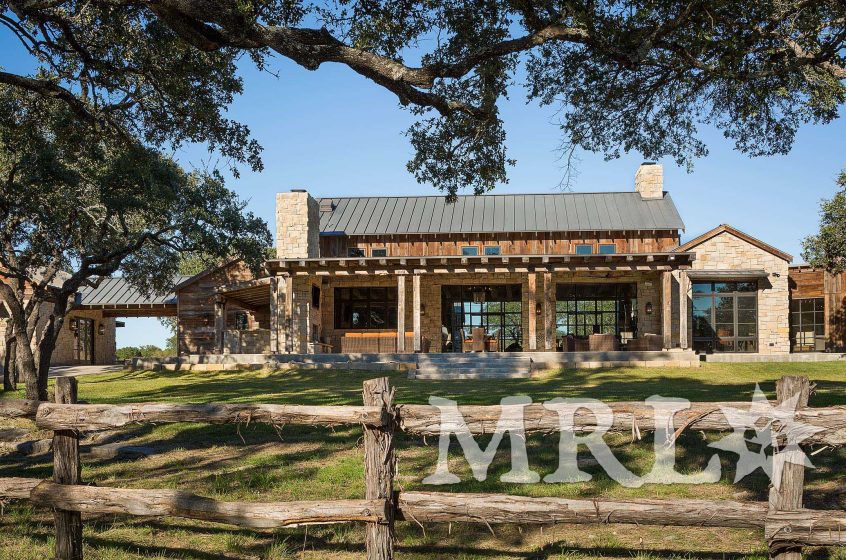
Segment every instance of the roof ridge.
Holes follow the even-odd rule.
[[[474,195],[476,194],[458,195],[459,198],[499,197],[514,196],[541,196],[596,195],[613,194],[617,195],[621,194],[638,195],[637,191],[583,191],[581,192],[564,192],[546,193],[542,192],[530,193],[497,193]],[[445,195],[365,195],[363,196],[327,196],[317,197],[317,200],[358,199],[395,199],[404,198],[408,199],[413,198],[445,198]],[[652,200],[661,200],[659,199],[644,199],[645,201]]]

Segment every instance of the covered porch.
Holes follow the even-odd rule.
[[[694,257],[693,253],[673,252],[665,253],[596,255],[554,255],[282,259],[267,262],[270,277],[221,290],[223,299],[251,304],[258,315],[267,310],[267,352],[274,354],[311,354],[330,353],[359,354],[539,352],[585,353],[655,352],[690,348],[687,313],[679,313],[679,303],[687,300],[690,288],[687,272]],[[225,352],[224,337],[221,333],[221,350]],[[221,320],[221,331],[229,325]]]

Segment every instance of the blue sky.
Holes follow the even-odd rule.
[[[260,174],[243,170],[240,179],[228,185],[249,202],[249,208],[272,225],[275,192],[304,187],[316,196],[434,194],[431,186],[417,184],[405,168],[412,150],[402,133],[413,120],[392,95],[339,65],[327,65],[311,73],[281,58],[270,64],[279,77],[257,71],[244,63],[245,93],[231,106],[230,117],[247,124],[264,149],[265,170]],[[752,159],[735,151],[718,131],[702,129],[711,155],[696,162],[692,174],[664,160],[665,189],[671,193],[686,225],[683,241],[725,222],[794,255],[794,262],[800,262],[800,241],[817,228],[819,200],[834,194],[836,174],[846,166],[846,121],[840,120],[826,126],[807,126],[800,131],[790,155]],[[562,141],[554,108],[525,103],[525,93],[518,86],[502,107],[510,155],[518,164],[509,170],[510,184],[499,186],[496,192],[554,192],[563,174],[557,148]],[[575,191],[625,191],[633,189],[633,176],[642,156],[633,153],[607,163],[599,154],[580,153],[579,173],[571,189]],[[126,327],[118,330],[118,345],[163,344],[167,332],[153,319],[126,319]],[[2,64],[6,69],[19,71],[29,63],[5,32],[0,35],[0,51],[5,54]],[[197,146],[176,155],[186,165],[201,165],[210,156]]]

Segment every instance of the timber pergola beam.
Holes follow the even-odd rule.
[[[287,274],[295,276],[347,276],[370,275],[439,274],[562,272],[662,272],[690,269],[696,254],[688,252],[661,252],[657,253],[618,254],[608,255],[593,254],[589,255],[487,255],[469,256],[465,255],[445,256],[346,258],[282,259],[267,261],[267,267],[271,274]]]
[[[70,312],[79,311],[101,311],[104,317],[168,317],[177,315],[177,307],[176,303],[156,303],[152,304],[142,303],[136,304],[88,304],[74,305]]]

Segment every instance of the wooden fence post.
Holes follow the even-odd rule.
[[[54,466],[53,481],[59,484],[81,484],[81,470],[78,433],[73,430],[55,430],[53,438],[53,446]],[[81,513],[56,509],[54,515],[56,533],[55,556],[56,560],[81,560],[83,556],[82,547],[82,528]],[[73,377],[56,377],[55,398],[57,404],[75,404],[77,400],[77,380]]]
[[[366,560],[393,560],[395,503],[393,488],[393,480],[396,467],[393,438],[395,427],[394,394],[387,377],[365,381],[363,388],[363,400],[365,406],[383,406],[384,423],[381,427],[364,426],[364,433],[366,499],[377,500],[386,500],[385,523],[368,523],[366,529]]]
[[[769,512],[786,511],[797,511],[803,507],[804,464],[783,463],[778,489],[774,486],[770,488],[769,501]],[[801,395],[796,404],[797,409],[808,407],[810,391],[810,383],[808,377],[794,376],[785,376],[777,381],[777,402],[781,403],[797,394]],[[776,560],[801,560],[801,547],[776,547],[770,546],[770,557]],[[779,460],[776,454],[774,461]]]

